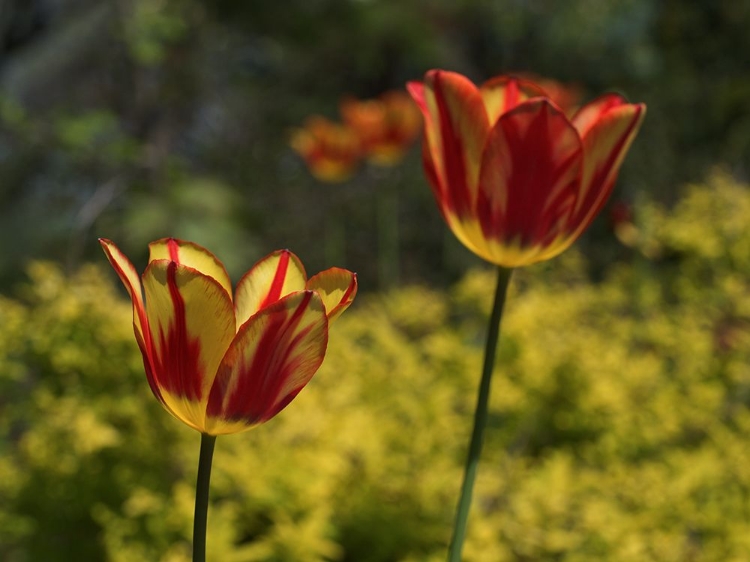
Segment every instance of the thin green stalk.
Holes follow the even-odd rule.
[[[346,245],[346,237],[345,226],[343,220],[343,215],[338,205],[330,210],[324,221],[324,242],[324,256],[326,263],[337,264],[343,264],[345,261]]]
[[[193,540],[193,562],[205,562],[206,558],[206,534],[210,479],[213,453],[216,439],[216,436],[214,436],[202,433],[196,488]]]
[[[376,195],[377,203],[378,259],[379,287],[383,290],[397,285],[399,280],[399,251],[398,194],[389,186],[381,186],[382,188]]]
[[[472,494],[483,443],[483,435],[487,423],[488,401],[490,393],[491,381],[504,304],[512,269],[499,267],[497,283],[493,307],[489,322],[482,375],[478,393],[474,419],[474,424],[464,474],[464,479],[457,508],[453,534],[449,550],[448,562],[460,562],[463,545],[465,538],[468,517],[472,499]]]

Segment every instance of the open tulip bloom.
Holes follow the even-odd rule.
[[[426,74],[424,82],[410,82],[407,88],[422,111],[425,120],[423,152],[424,168],[444,219],[460,241],[472,251],[489,262],[508,268],[527,265],[554,257],[566,249],[581,235],[601,209],[610,195],[619,169],[645,114],[645,104],[630,104],[617,94],[606,94],[581,108],[570,118],[533,82],[511,77],[496,77],[478,87],[462,75],[434,69]]]
[[[194,541],[194,560],[205,560],[205,525],[211,457],[216,435],[241,432],[269,420],[287,406],[309,381],[323,362],[327,346],[329,324],[351,304],[357,292],[356,275],[344,269],[331,268],[308,279],[299,258],[287,250],[277,251],[259,261],[241,278],[234,292],[225,268],[213,254],[196,244],[169,238],[151,242],[149,263],[141,279],[129,259],[110,240],[100,239],[101,245],[132,299],[135,336],[143,357],[146,374],[152,392],[169,413],[202,434]]]
[[[498,267],[498,281],[488,330],[484,363],[468,455],[449,554],[450,562],[460,562],[473,487],[487,419],[487,404],[501,317],[512,268],[528,265],[554,257],[572,245],[602,209],[612,190],[620,167],[645,115],[645,104],[629,104],[619,94],[604,94],[568,117],[541,86],[529,80],[503,76],[494,78],[479,87],[460,74],[439,70],[428,71],[423,82],[410,82],[407,87],[424,116],[423,165],[444,220],[459,240],[474,253]]]

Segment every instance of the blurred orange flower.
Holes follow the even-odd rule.
[[[135,336],[143,357],[147,378],[153,393],[167,411],[190,427],[209,435],[236,433],[267,421],[281,411],[307,384],[323,361],[327,346],[329,324],[351,304],[357,292],[356,275],[344,269],[331,268],[309,279],[299,259],[287,250],[277,251],[261,260],[242,277],[234,292],[223,264],[207,250],[193,243],[167,238],[151,243],[149,263],[141,279],[129,259],[108,239],[99,240],[105,253],[131,296]]]
[[[526,80],[536,85],[542,89],[547,97],[563,110],[565,114],[571,116],[578,108],[583,97],[583,92],[581,87],[575,84],[571,84],[563,83],[553,79],[542,77],[529,73],[521,73],[517,77],[522,80]]]
[[[404,91],[388,91],[377,99],[359,100],[350,97],[343,100],[340,109],[344,122],[356,132],[362,144],[363,149],[369,160],[378,165],[388,166],[397,164],[420,133],[422,122],[419,110],[411,98]]]
[[[332,183],[342,182],[350,178],[356,169],[362,156],[362,147],[358,136],[354,130],[348,126],[336,123],[318,115],[308,118],[304,126],[293,131],[291,136],[290,145],[305,161],[311,173],[320,181]]]
[[[443,216],[450,228],[464,245],[487,261],[508,268],[526,265],[552,258],[568,248],[583,232],[599,212],[611,193],[620,167],[645,115],[645,104],[629,104],[620,95],[606,94],[579,109],[572,118],[536,83],[512,77],[496,77],[478,87],[461,74],[433,69],[427,73],[423,82],[410,82],[408,89],[425,117],[425,137],[423,148],[424,168]]]

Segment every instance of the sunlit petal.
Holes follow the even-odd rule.
[[[136,269],[130,261],[119,249],[114,243],[107,239],[101,238],[99,241],[106,255],[128,292],[133,304],[133,320],[136,333],[143,339],[144,330],[147,326],[147,322],[143,298],[141,281]]]
[[[205,404],[219,364],[235,334],[235,327],[232,303],[224,289],[215,279],[189,267],[167,260],[157,260],[150,263],[143,276],[147,307],[147,314],[153,337],[153,376],[170,408],[179,418],[195,427],[201,427],[205,418]]]
[[[297,256],[287,250],[279,250],[267,256],[258,262],[242,277],[237,286],[235,300],[236,329],[246,322],[253,314],[277,301],[288,294],[305,289],[307,278],[303,265]]]
[[[241,327],[221,363],[209,397],[207,412],[206,432],[216,435],[241,431],[268,420],[284,408],[306,385],[322,363],[327,345],[328,331],[325,309],[319,296],[313,291],[300,291],[287,296],[262,310]]]
[[[144,365],[150,387],[155,396],[164,404],[164,399],[153,377],[152,350],[152,342],[143,297],[143,290],[140,277],[132,263],[119,249],[114,243],[107,239],[99,239],[99,241],[107,257],[129,293],[133,306],[133,323],[136,340],[143,357]]]
[[[224,288],[231,300],[232,292],[231,282],[223,264],[208,250],[197,244],[172,238],[163,238],[149,244],[149,263],[156,260],[170,260],[194,269],[216,280]]]
[[[238,286],[236,304],[242,324],[237,324],[225,268],[210,252],[193,243],[168,238],[151,243],[151,259],[141,280],[132,264],[110,240],[99,240],[106,255],[131,296],[136,340],[143,356],[147,379],[154,394],[169,413],[193,429],[214,435],[238,432],[268,420],[285,407],[307,383],[323,361],[327,345],[329,316],[333,319],[350,305],[357,291],[356,275],[343,269],[332,268],[313,277],[307,290],[306,274],[300,260],[288,250],[276,251],[258,262],[243,278]]]
[[[338,268],[330,268],[312,277],[307,283],[307,289],[317,292],[321,298],[325,308],[329,323],[336,318],[351,305],[357,292],[358,287],[356,274],[344,269]]]

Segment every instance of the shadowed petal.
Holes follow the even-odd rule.
[[[535,98],[518,106],[502,116],[490,134],[483,158],[477,215],[486,239],[522,249],[527,247],[544,246],[563,234],[566,222],[575,201],[575,195],[581,175],[582,153],[581,142],[576,131],[562,113],[546,99]],[[509,267],[525,264],[507,263],[499,256],[494,256],[493,262]]]
[[[216,280],[226,291],[231,300],[232,292],[231,282],[224,266],[211,252],[197,244],[172,238],[165,238],[149,243],[149,263],[158,260],[170,260],[196,270]]]
[[[258,261],[240,280],[236,289],[235,306],[236,326],[237,330],[255,313],[293,292],[305,289],[307,277],[303,265],[297,256],[287,250],[279,250]]]
[[[621,95],[609,93],[601,96],[580,108],[572,118],[572,123],[579,133],[581,138],[585,138],[590,129],[596,124],[603,115],[613,108],[628,103]]]
[[[487,111],[490,123],[494,124],[501,115],[511,110],[521,103],[533,97],[546,97],[546,93],[543,89],[532,82],[514,77],[501,76],[488,80],[479,88]]]
[[[471,81],[457,73],[435,70],[426,73],[424,83],[410,82],[408,89],[423,114],[425,122],[425,148],[423,153],[428,177],[431,181],[434,193],[444,215],[454,214],[461,218],[469,215],[476,202],[477,186],[481,154],[490,126],[482,97],[477,88]]]
[[[645,115],[645,104],[627,104],[620,96],[607,95],[583,108],[576,116],[573,122],[581,134],[583,142],[584,164],[581,188],[575,208],[573,219],[576,226],[576,236],[582,232],[599,212],[607,200],[612,190],[620,167]]]
[[[153,335],[153,377],[168,407],[179,419],[200,430],[205,420],[205,404],[219,364],[235,334],[234,314],[230,298],[217,280],[189,267],[167,260],[157,260],[150,263],[142,277],[146,296],[148,321]]]
[[[209,396],[207,414],[206,431],[214,435],[238,432],[268,420],[284,408],[309,381],[322,363],[327,345],[328,331],[324,305],[316,292],[300,291],[289,295],[260,311],[241,327],[222,361]]]
[[[339,316],[342,312],[348,308],[353,301],[358,289],[356,274],[341,268],[330,268],[312,277],[307,283],[307,289],[317,292],[321,298],[325,307],[329,323]]]

